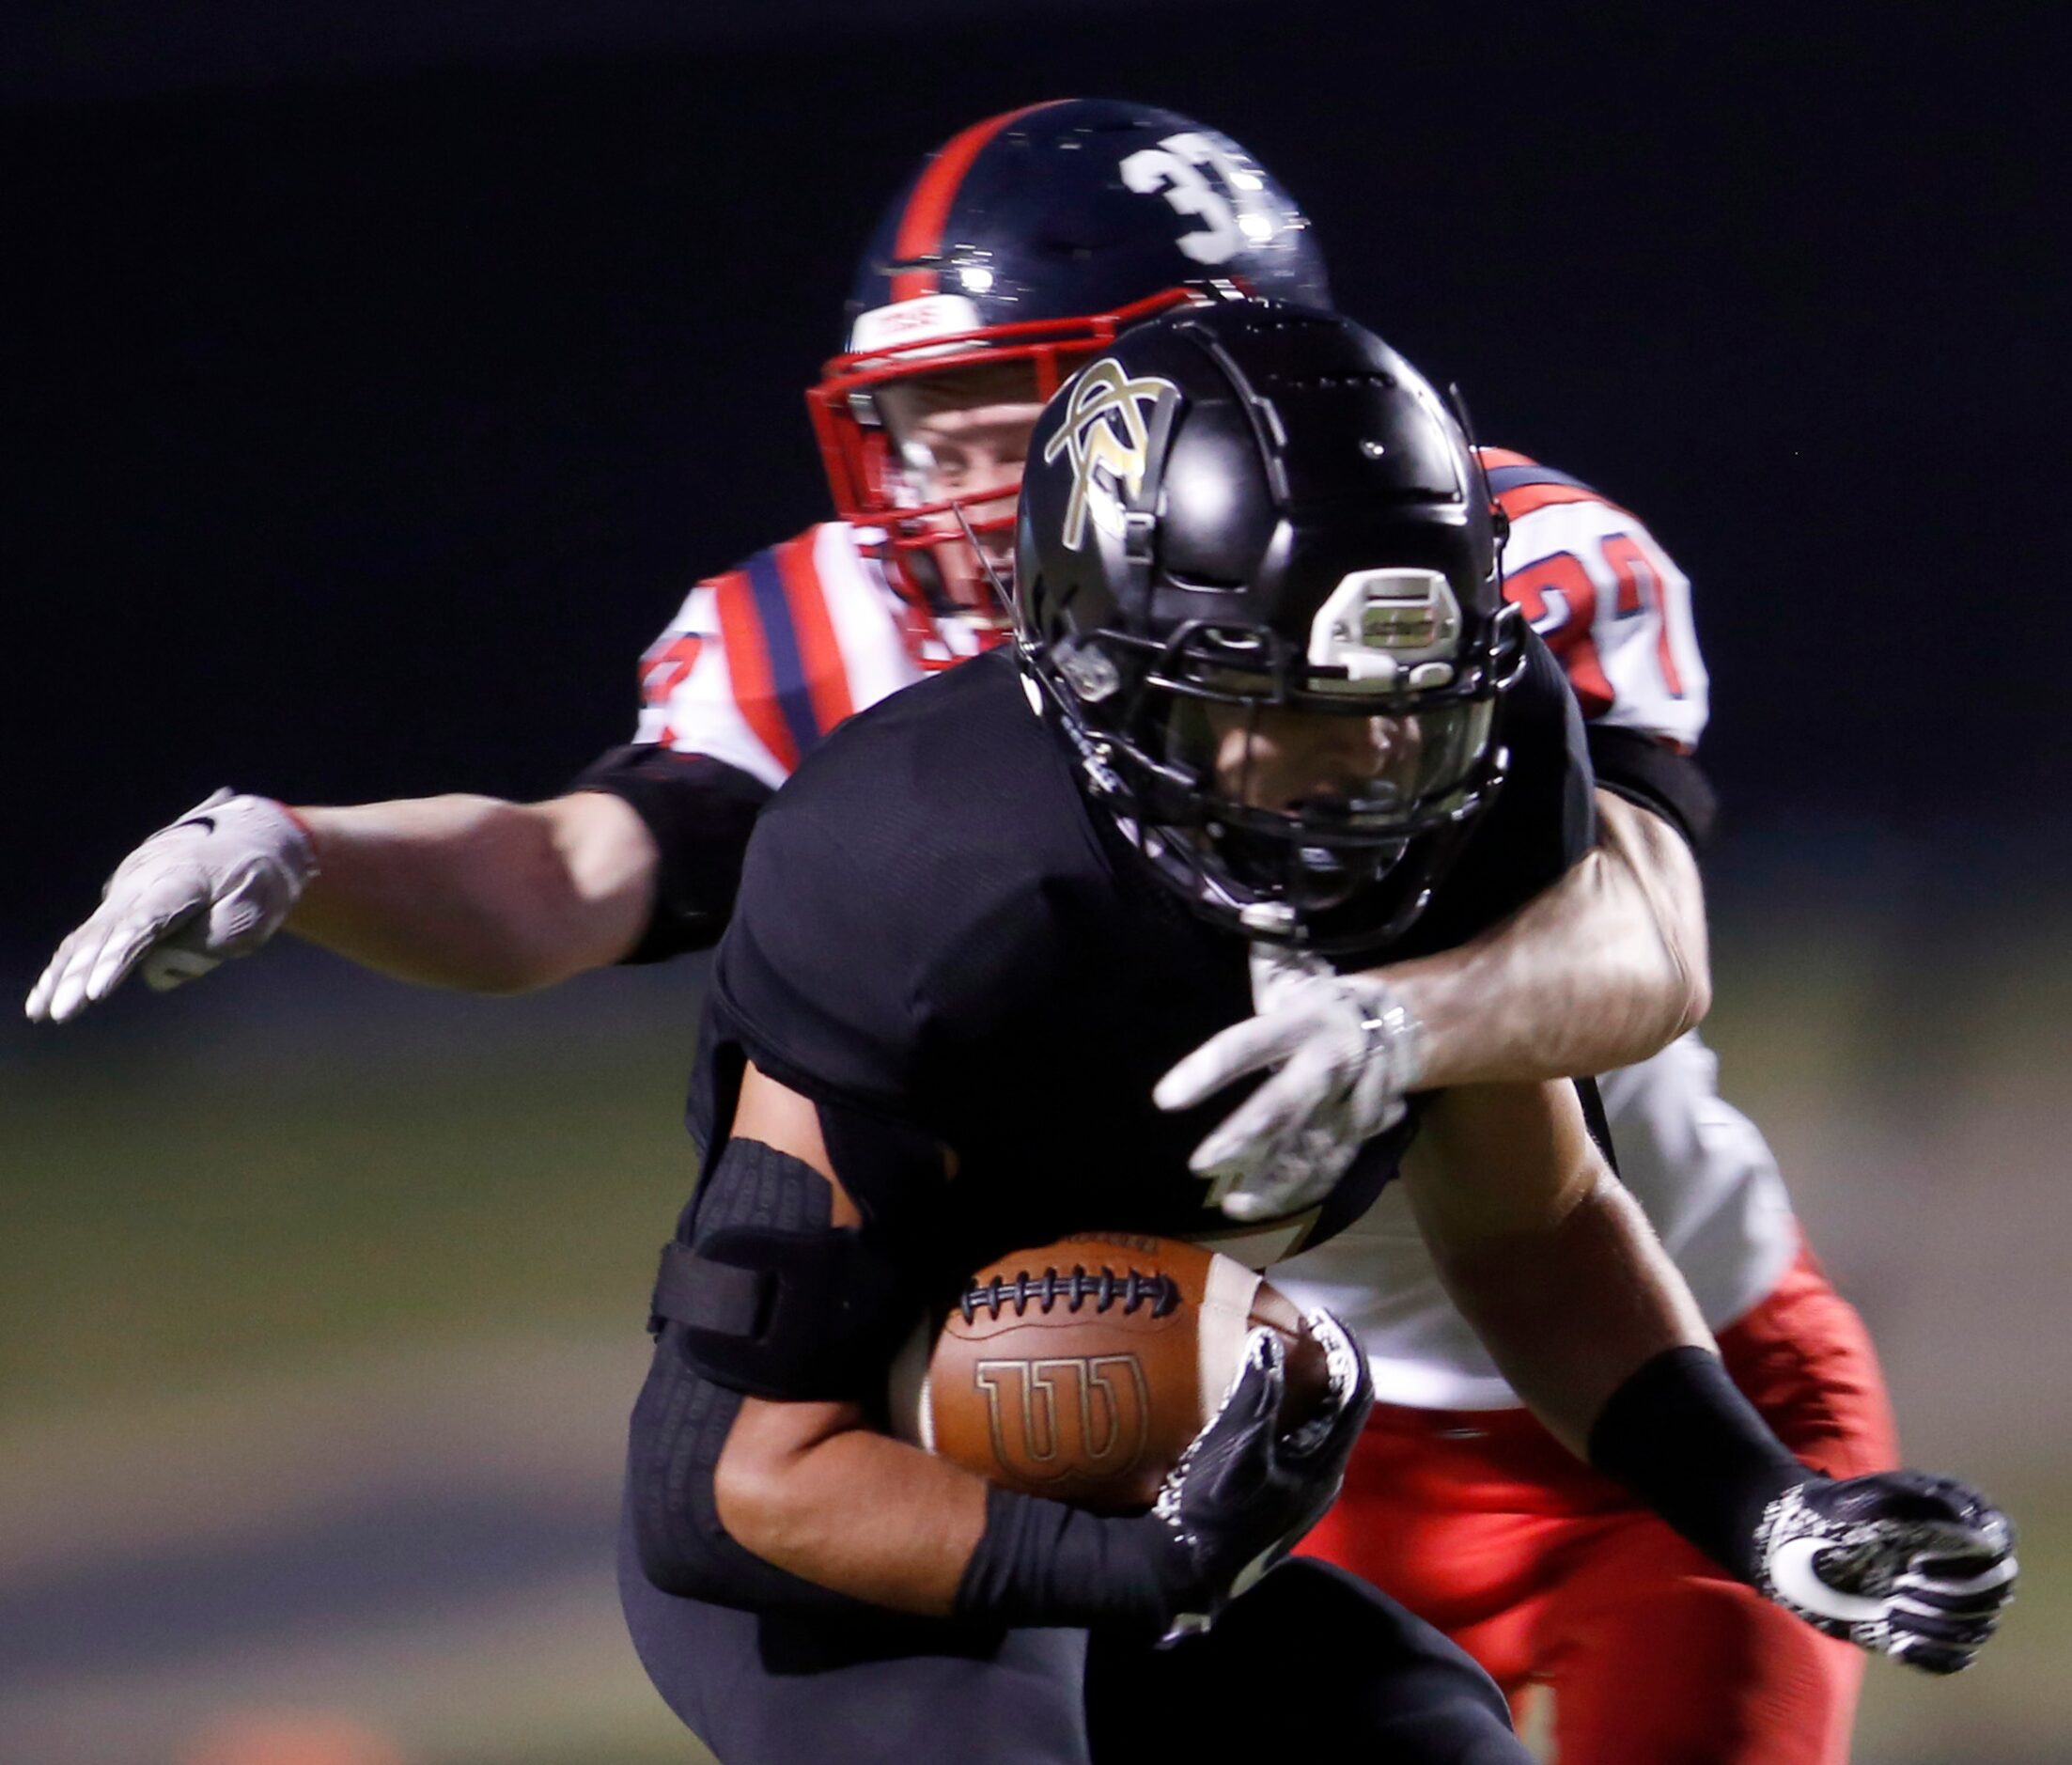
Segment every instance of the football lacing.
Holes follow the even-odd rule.
[[[969,1288],[958,1302],[965,1322],[971,1323],[981,1307],[997,1320],[1004,1305],[1012,1304],[1019,1317],[1033,1304],[1047,1315],[1060,1300],[1075,1314],[1090,1300],[1096,1312],[1105,1312],[1119,1303],[1124,1314],[1131,1314],[1147,1303],[1154,1318],[1166,1316],[1178,1305],[1181,1296],[1176,1279],[1163,1273],[1146,1274],[1132,1268],[1120,1274],[1106,1266],[1093,1272],[1076,1264],[1067,1274],[1047,1267],[1038,1277],[1021,1270],[1009,1281],[996,1275],[989,1282]]]

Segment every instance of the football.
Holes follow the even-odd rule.
[[[1005,1257],[974,1273],[938,1332],[923,1326],[893,1369],[892,1416],[895,1432],[1005,1487],[1112,1513],[1140,1512],[1151,1504],[1162,1479],[1216,1410],[1239,1365],[1247,1335],[1262,1324],[1281,1334],[1287,1350],[1283,1425],[1292,1428],[1316,1411],[1330,1392],[1326,1357],[1291,1302],[1237,1261],[1183,1241],[1134,1234],[1085,1233]]]

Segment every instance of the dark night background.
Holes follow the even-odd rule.
[[[259,23],[223,0],[179,29],[163,20],[96,38],[80,8],[6,77],[9,320],[0,344],[12,444],[0,498],[14,634],[7,940],[25,961],[67,929],[121,850],[220,781],[312,802],[464,789],[544,795],[630,725],[633,659],[690,580],[817,518],[826,504],[798,393],[836,343],[849,268],[872,217],[916,155],[971,118],[1041,95],[1139,95],[1204,117],[1250,145],[1311,210],[1344,305],[1470,395],[1484,435],[1563,464],[1639,510],[1693,576],[1718,714],[1706,751],[1743,839],[1815,820],[1875,841],[2055,850],[2064,762],[2059,672],[2072,624],[2049,515],[2064,269],[2049,195],[2058,122],[2043,42],[2011,13],[1707,10],[1049,6],[866,30],[807,0],[770,8],[761,26],[621,4],[583,25],[517,8],[505,36],[490,17]]]
[[[1723,1089],[1765,1127],[1814,1242],[1877,1333],[1914,1460],[1983,1480],[2022,1523],[2023,1600],[1986,1663],[1951,1686],[1873,1666],[1857,1757],[1867,1765],[2063,1765],[2072,1584],[2064,1026],[2072,1012],[2065,667],[2072,603],[2059,581],[2065,271],[2062,8],[1090,4],[1088,0],[760,0],[750,6],[558,0],[70,0],[0,17],[0,601],[8,618],[0,993],[16,1002],[125,850],[219,784],[319,803],[465,789],[543,796],[631,728],[635,660],[690,584],[827,510],[800,393],[836,346],[854,254],[912,162],[964,123],[1049,95],[1141,97],[1233,133],[1307,206],[1346,307],[1469,396],[1484,439],[1535,452],[1638,510],[1692,577],[1715,714],[1703,749],[1727,812],[1708,869]],[[640,1299],[692,1172],[678,1119],[697,965],[614,973],[495,1005],[393,986],[289,940],[165,1001],[132,988],[57,1030],[0,1010],[0,1757],[70,1765],[658,1765],[688,1755],[626,1648],[610,1579],[618,1448],[646,1351]]]

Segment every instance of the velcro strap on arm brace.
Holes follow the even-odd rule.
[[[740,1392],[783,1400],[834,1400],[881,1398],[885,1369],[924,1309],[902,1268],[866,1230],[832,1225],[833,1191],[824,1177],[802,1161],[756,1140],[729,1140],[708,1174],[692,1219],[692,1242],[665,1244],[650,1307],[649,1330],[659,1332],[664,1320],[680,1324],[684,1359],[708,1378]]]

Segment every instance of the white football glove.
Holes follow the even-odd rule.
[[[25,1011],[30,1021],[66,1022],[113,992],[141,961],[146,981],[155,991],[167,991],[263,944],[281,926],[317,868],[308,836],[284,806],[269,799],[234,793],[221,789],[179,820],[155,833],[121,861],[109,880],[98,910],[63,942],[27,998]]]
[[[1212,1194],[1228,1216],[1242,1221],[1263,1220],[1300,1211],[1324,1198],[1364,1142],[1398,1123],[1422,1072],[1424,1029],[1386,982],[1364,976],[1338,976],[1316,959],[1280,946],[1254,945],[1251,974],[1257,1014],[1219,1033],[1174,1067],[1153,1090],[1157,1106],[1171,1112],[1192,1108],[1236,1080],[1270,1066],[1280,1069],[1194,1149],[1190,1168],[1212,1179]]]
[[[2012,1523],[1982,1493],[1955,1479],[1901,1470],[1836,1481],[1817,1477],[1787,1490],[1765,1509],[1756,1538],[1759,1590],[1826,1633],[1936,1675],[1962,1671],[1990,1638],[2012,1594],[2017,1573]]]

